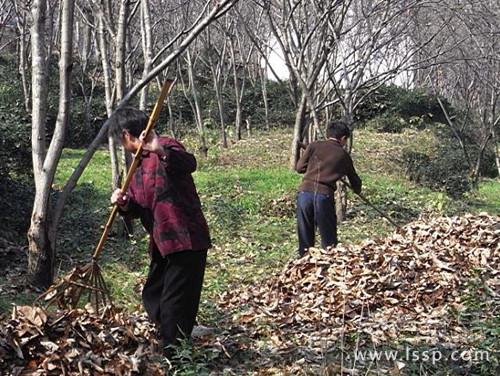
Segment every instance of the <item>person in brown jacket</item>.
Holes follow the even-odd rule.
[[[360,193],[362,184],[361,180],[355,170],[351,157],[344,149],[350,135],[350,129],[344,121],[334,120],[327,126],[327,139],[310,143],[296,165],[296,171],[304,174],[297,198],[297,227],[299,242],[299,257],[303,256],[307,249],[314,246],[315,234],[315,228],[318,227],[321,238],[321,245],[324,250],[328,247],[337,245],[337,221],[335,207],[334,194],[336,187],[336,182],[344,176],[348,177],[352,188],[356,193]]]

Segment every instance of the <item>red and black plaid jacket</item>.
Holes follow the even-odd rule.
[[[186,151],[183,145],[174,139],[166,137],[159,137],[167,155],[161,159],[156,153],[144,152],[141,162],[131,182],[128,192],[130,199],[127,214],[140,218],[143,225],[150,235],[150,252],[155,246],[162,256],[185,250],[207,250],[211,245],[208,227],[201,209],[201,205],[191,173],[195,171],[197,166],[195,157]]]

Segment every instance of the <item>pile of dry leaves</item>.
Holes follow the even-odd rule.
[[[241,312],[234,318],[240,323],[264,329],[278,347],[288,345],[292,336],[302,342],[307,341],[310,347],[332,346],[347,334],[357,333],[375,343],[404,338],[411,338],[416,342],[434,343],[440,340],[455,343],[461,335],[459,326],[451,330],[453,315],[449,314],[450,309],[462,310],[461,299],[468,283],[479,268],[485,288],[492,299],[500,299],[500,218],[482,214],[475,216],[467,215],[463,217],[441,218],[411,223],[387,238],[367,241],[358,245],[340,245],[335,249],[327,251],[311,249],[306,257],[292,261],[278,274],[265,283],[246,290],[227,292],[221,296],[221,306]]]
[[[12,318],[0,321],[0,374],[17,375],[25,374],[34,375],[98,375],[163,374],[156,364],[148,361],[154,353],[156,342],[154,329],[144,315],[107,312],[99,317],[87,310],[79,309],[67,311],[47,312],[39,307],[19,306],[13,309]]]

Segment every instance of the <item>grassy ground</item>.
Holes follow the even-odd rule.
[[[199,169],[194,175],[213,238],[214,248],[210,251],[200,313],[200,322],[206,325],[222,328],[229,325],[233,312],[220,312],[216,303],[219,295],[225,291],[262,282],[280,270],[286,262],[295,257],[296,243],[294,209],[295,192],[301,177],[288,169],[288,147],[291,136],[286,130],[258,134],[254,140],[243,140],[225,151],[213,146],[206,160],[199,158]],[[492,214],[500,214],[500,184],[497,179],[482,181],[477,192],[468,194],[458,200],[449,198],[446,194],[419,186],[406,180],[398,158],[405,147],[425,149],[432,141],[432,134],[426,131],[397,134],[378,134],[363,129],[356,133],[353,152],[354,161],[363,180],[365,194],[401,225],[428,213],[451,214],[486,211]],[[73,194],[60,229],[58,246],[61,273],[76,263],[88,261],[109,211],[110,180],[109,161],[105,150],[97,152]],[[141,309],[140,291],[147,272],[146,235],[138,228],[132,242],[120,239],[118,227],[112,233],[104,251],[102,265],[116,302],[132,309]],[[375,236],[382,236],[392,230],[391,225],[351,194],[347,220],[339,227],[340,242],[355,242]],[[248,373],[256,369],[262,353],[246,351],[242,352],[226,365],[226,372],[236,374]],[[196,350],[191,354],[199,363],[185,362],[183,373],[199,374],[219,369],[210,350]],[[81,150],[65,150],[57,175],[55,188],[63,183],[82,154]],[[10,302],[23,303],[32,295],[23,294],[8,298],[0,304],[0,312],[8,310]],[[271,362],[276,369],[268,369],[268,374],[281,373],[286,360],[278,358]],[[471,297],[471,313],[481,311],[481,298]],[[499,323],[488,319],[481,321],[488,328],[493,328]],[[187,147],[195,151],[194,143],[186,138]],[[247,346],[258,348],[254,343]]]

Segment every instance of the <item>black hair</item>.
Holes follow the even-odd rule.
[[[146,127],[148,120],[148,116],[144,112],[137,109],[133,107],[124,107],[116,110],[112,115],[109,121],[110,121],[109,129],[108,131],[111,136],[116,139],[121,139],[123,132],[123,130],[127,130],[132,136],[139,138],[140,134]]]
[[[347,123],[341,120],[333,120],[328,124],[326,133],[328,138],[334,138],[339,140],[343,137],[350,137],[351,132],[349,127]]]

